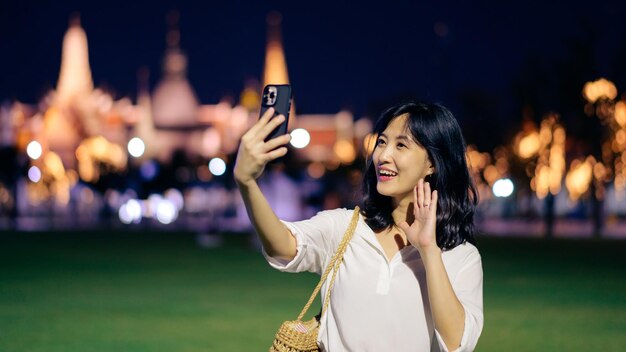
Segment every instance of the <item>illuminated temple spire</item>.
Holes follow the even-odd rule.
[[[80,19],[77,14],[70,21],[70,26],[64,36],[63,43],[61,66],[56,92],[56,101],[58,104],[65,105],[71,102],[75,98],[89,94],[93,91],[93,84],[89,62],[87,38],[85,33],[80,24]]]
[[[153,95],[152,108],[154,124],[159,127],[179,127],[192,126],[198,123],[197,115],[199,104],[198,100],[194,91],[186,77],[187,61],[186,57],[179,47],[180,39],[180,32],[178,28],[178,24],[179,16],[178,12],[171,12],[168,16],[168,24],[170,28],[167,34],[167,49],[163,66],[163,74],[164,76],[155,89]]]
[[[268,84],[290,84],[286,61],[282,44],[281,27],[282,17],[279,12],[273,11],[267,16],[268,34],[263,78],[264,86]],[[296,115],[295,108],[295,102],[292,101],[288,125],[288,129],[291,130],[294,128]]]
[[[283,49],[280,27],[282,19],[280,13],[276,12],[272,12],[267,16],[268,34],[263,78],[264,86],[269,83],[274,84],[288,84],[289,80],[285,56]]]

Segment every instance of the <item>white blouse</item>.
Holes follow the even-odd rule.
[[[403,247],[389,262],[373,231],[360,216],[354,235],[344,255],[344,259],[331,292],[330,306],[321,321],[318,342],[322,350],[333,352],[344,351],[447,351],[445,343],[434,327],[430,310],[424,267],[417,249],[412,246]],[[320,212],[309,220],[294,222],[283,221],[297,240],[297,255],[292,261],[286,261],[270,257],[263,251],[264,256],[272,267],[285,272],[297,272],[308,271],[321,274],[330,260],[349,225],[354,210],[337,209]],[[453,288],[465,311],[465,323],[461,343],[455,351],[473,351],[483,328],[482,273],[481,256],[474,245],[466,243],[442,253],[443,262]],[[325,283],[320,291],[323,300],[328,288]],[[303,297],[304,304],[307,297]]]

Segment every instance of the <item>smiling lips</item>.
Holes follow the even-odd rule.
[[[392,179],[396,176],[397,176],[397,172],[384,168],[379,168],[378,171],[378,180],[382,182],[388,181]]]

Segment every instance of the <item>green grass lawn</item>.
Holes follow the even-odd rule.
[[[192,234],[102,233],[30,233],[26,234],[0,234],[0,351],[266,351],[282,320],[295,318],[317,281],[314,274],[284,274],[270,269],[259,253],[249,248],[241,235],[231,235],[224,248],[199,249]],[[618,351],[626,349],[626,241],[511,239],[481,238],[479,243],[485,272],[485,326],[477,351]]]

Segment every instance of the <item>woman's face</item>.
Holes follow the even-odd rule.
[[[404,199],[413,200],[413,189],[419,179],[432,173],[433,169],[426,150],[414,141],[406,123],[408,115],[404,114],[394,118],[378,138],[373,153],[373,161],[376,169],[377,183],[377,191],[382,195],[392,197],[398,203]]]

